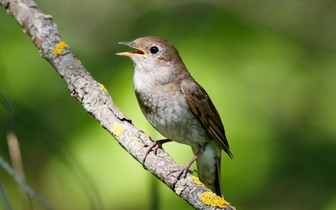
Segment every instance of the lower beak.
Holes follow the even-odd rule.
[[[121,53],[116,53],[116,55],[120,56],[124,56],[129,57],[133,55],[135,53],[129,52],[119,52]]]
[[[134,50],[136,51],[128,52],[124,52],[116,53],[116,55],[130,57],[135,54],[144,55],[146,55],[146,52],[142,50],[138,49]],[[134,48],[132,45],[132,42],[118,42],[118,44],[120,44],[128,46]]]

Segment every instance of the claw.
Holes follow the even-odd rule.
[[[192,159],[184,166],[179,169],[175,170],[177,171],[172,171],[176,173],[176,177],[174,182],[173,184],[175,185],[181,176],[182,177],[184,178],[186,176],[187,172],[194,161],[196,161],[196,160],[199,156],[203,154],[204,150],[204,147],[200,147],[198,151]],[[193,172],[196,170],[191,171]]]
[[[172,141],[173,140],[168,139],[164,139],[162,140],[158,140],[154,142],[153,143],[153,144],[149,146],[145,154],[144,158],[142,162],[143,167],[145,162],[145,161],[150,151],[151,153],[152,149],[154,153],[156,156],[157,151],[159,148],[162,149],[162,144]]]
[[[177,182],[181,177],[185,178],[189,169],[190,166],[187,163],[185,166],[181,167],[180,168],[173,171],[173,172],[175,175],[175,179],[173,183],[175,185]]]

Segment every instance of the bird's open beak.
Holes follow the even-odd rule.
[[[144,51],[140,49],[135,48],[132,44],[132,42],[118,42],[118,44],[120,44],[128,46],[133,48],[137,50],[130,52],[124,52],[116,53],[116,55],[123,56],[131,57],[131,56],[135,54],[145,55],[148,54]]]

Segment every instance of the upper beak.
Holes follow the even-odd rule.
[[[131,57],[131,56],[135,54],[146,55],[146,52],[140,49],[138,49],[131,44],[134,42],[118,42],[118,44],[120,44],[128,46],[133,48],[137,50],[130,52],[124,52],[116,53],[116,55],[123,56]]]

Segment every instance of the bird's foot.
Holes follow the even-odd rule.
[[[143,167],[145,162],[145,161],[149,153],[149,152],[153,151],[156,156],[157,151],[159,148],[162,149],[162,145],[165,143],[172,141],[173,140],[168,139],[164,139],[162,140],[158,140],[154,142],[149,146],[145,154],[144,158],[142,162]]]
[[[184,178],[186,175],[190,167],[195,160],[196,162],[196,160],[199,156],[203,154],[204,150],[204,147],[200,147],[198,151],[194,156],[185,166],[181,167],[178,169],[172,172],[176,173],[176,177],[174,183],[175,184],[176,184],[179,178],[182,177]],[[193,169],[192,174],[194,171]]]
[[[195,173],[194,172],[196,171],[194,170],[190,171],[189,169],[190,165],[189,164],[185,164],[187,165],[178,168],[174,170],[173,170],[172,174],[173,173],[175,177],[174,183],[173,181],[174,186],[180,178],[185,178],[187,174],[187,172]]]

